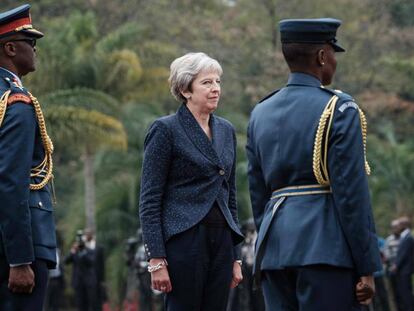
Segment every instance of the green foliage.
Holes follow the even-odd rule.
[[[338,56],[338,66],[334,86],[360,98],[369,120],[368,155],[373,171],[370,181],[373,205],[378,229],[382,235],[387,234],[388,223],[393,217],[407,213],[413,215],[413,142],[414,61],[412,33],[414,5],[411,0],[316,0],[312,1],[248,0],[106,0],[70,1],[32,0],[34,25],[47,34],[38,44],[38,69],[23,82],[39,97],[45,111],[48,128],[55,143],[55,180],[58,198],[57,224],[65,239],[64,251],[68,250],[77,229],[85,226],[83,157],[86,147],[93,149],[96,192],[98,240],[105,244],[107,259],[107,280],[111,301],[117,305],[123,298],[126,278],[122,243],[130,235],[134,234],[138,226],[137,209],[144,136],[149,124],[156,118],[176,111],[179,104],[170,96],[167,80],[171,61],[189,51],[202,51],[219,60],[224,70],[222,96],[218,113],[232,122],[236,128],[238,143],[236,168],[240,219],[244,220],[251,216],[247,177],[247,161],[244,149],[246,140],[245,135],[249,114],[257,101],[271,91],[284,86],[289,72],[280,50],[278,24],[279,19],[331,16],[343,19],[343,24],[338,33],[339,41],[348,52]],[[14,1],[4,0],[0,5],[0,11],[16,6]]]
[[[390,11],[392,19],[394,23],[400,26],[414,26],[414,2],[409,0],[395,0],[390,3]]]

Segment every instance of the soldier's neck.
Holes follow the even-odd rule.
[[[291,68],[291,73],[302,73],[307,74],[313,76],[319,80],[320,81],[322,81],[322,74],[320,70],[319,69],[309,68],[303,69],[305,68]]]

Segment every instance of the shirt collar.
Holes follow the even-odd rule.
[[[3,67],[0,67],[0,69],[4,70],[5,71],[13,77],[13,82],[15,82],[19,85],[18,86],[22,87],[23,86],[22,83],[21,79],[14,73],[10,71]]]
[[[287,85],[298,85],[316,87],[321,87],[321,81],[315,77],[311,75],[304,73],[294,72],[289,75],[289,77]]]
[[[402,232],[400,236],[401,238],[405,238],[406,236],[410,234],[410,232],[411,232],[409,228],[408,228],[403,231]]]

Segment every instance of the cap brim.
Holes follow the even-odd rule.
[[[21,30],[20,33],[23,33],[29,36],[34,37],[38,39],[42,38],[43,36],[44,38],[44,34],[41,32],[33,28],[29,29]]]
[[[334,43],[330,42],[330,45],[334,48],[335,52],[345,52],[345,49],[341,47],[341,46],[336,43]]]

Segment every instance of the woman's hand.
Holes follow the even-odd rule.
[[[375,293],[375,285],[373,276],[362,276],[356,286],[356,293],[357,299],[359,303],[365,305],[369,305]]]
[[[236,261],[234,261],[233,266],[233,271],[232,273],[233,275],[231,283],[230,288],[234,288],[238,286],[240,282],[242,282],[243,279],[241,267],[240,263]]]
[[[162,268],[156,271],[151,272],[151,287],[155,290],[156,290],[167,293],[171,291],[172,289],[171,283],[168,272],[167,265],[164,265]],[[150,260],[150,265],[153,266],[166,261],[162,258],[154,258]]]

